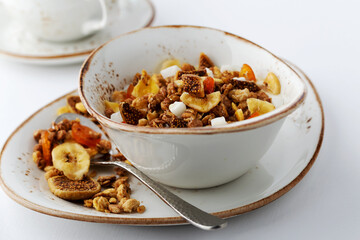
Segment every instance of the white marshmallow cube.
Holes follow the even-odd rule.
[[[169,77],[175,76],[177,72],[181,70],[177,65],[173,65],[173,66],[167,68],[160,71],[160,72],[164,79],[168,78]]]
[[[243,77],[235,77],[232,79],[239,81],[248,81]]]
[[[117,113],[113,113],[110,117],[111,120],[121,123],[124,121],[122,117],[120,112],[115,112]]]
[[[207,75],[213,78],[214,78],[214,74],[213,73],[209,68],[205,68]]]
[[[220,67],[220,71],[222,72],[227,71],[240,71],[241,69],[241,67],[237,65],[223,65]]]
[[[227,123],[224,117],[218,117],[211,120],[211,125],[214,126],[222,126],[227,124]]]
[[[169,109],[176,117],[181,118],[182,113],[184,113],[186,109],[186,105],[182,102],[176,101],[175,102],[169,105]]]

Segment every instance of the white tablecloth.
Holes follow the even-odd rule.
[[[319,156],[311,170],[296,187],[279,199],[255,211],[230,219],[226,229],[206,233],[191,226],[153,227],[139,227],[103,224],[74,221],[48,216],[30,210],[16,203],[0,189],[0,239],[159,239],[360,239],[360,144],[359,140],[360,98],[360,59],[360,2],[355,0],[342,1],[338,0],[324,1],[305,0],[297,1],[280,0],[268,1],[263,0],[243,1],[187,0],[177,1],[153,0],[156,10],[156,17],[153,25],[176,24],[202,25],[222,29],[242,36],[263,46],[279,56],[286,58],[301,67],[312,79],[320,94],[325,108],[325,137]],[[14,129],[26,118],[36,110],[55,98],[77,88],[77,78],[80,65],[57,66],[47,67],[21,64],[0,59],[0,145],[2,145]]]

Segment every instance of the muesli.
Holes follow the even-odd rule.
[[[178,128],[212,126],[220,126],[235,122],[250,119],[269,112],[276,109],[268,93],[279,95],[281,90],[280,82],[274,73],[270,72],[260,86],[252,68],[246,64],[241,67],[226,65],[219,67],[215,66],[211,59],[205,54],[201,52],[198,68],[187,63],[180,64],[179,60],[173,59],[164,62],[160,72],[150,75],[144,70],[135,74],[133,81],[128,87],[126,91],[114,91],[110,99],[104,102],[105,106],[105,115],[115,121],[134,125],[161,128]]]
[[[70,121],[65,119],[59,123],[52,123],[52,128],[37,130],[34,133],[34,138],[37,143],[34,148],[33,153],[33,159],[39,168],[45,171],[45,178],[48,182],[49,188],[54,195],[63,199],[71,201],[84,201],[84,206],[108,213],[129,213],[133,212],[142,213],[145,211],[145,207],[141,205],[139,201],[131,198],[131,190],[128,178],[127,172],[121,169],[115,169],[116,174],[108,176],[99,176],[95,181],[96,171],[90,171],[90,162],[93,157],[99,154],[104,158],[108,158],[112,148],[110,142],[100,137],[103,135],[83,125],[77,120]],[[87,117],[90,117],[81,102],[79,96],[69,96],[67,99],[67,105],[57,110],[59,114],[70,112],[77,113]],[[119,160],[128,162],[130,164],[122,154],[118,152],[114,157]]]

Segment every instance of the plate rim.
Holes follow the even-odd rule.
[[[29,60],[43,60],[64,59],[69,59],[77,57],[87,56],[88,55],[98,47],[94,47],[93,49],[86,51],[72,53],[55,55],[44,56],[28,55],[20,54],[3,50],[0,49],[0,54],[4,55],[5,56],[12,57],[20,59]],[[150,27],[153,22],[155,18],[156,12],[154,5],[151,0],[143,0],[147,2],[150,8],[152,14],[150,18],[141,28]]]
[[[10,188],[6,185],[1,175],[1,160],[6,147],[16,133],[36,115],[42,110],[59,101],[68,95],[78,91],[74,90],[69,92],[50,102],[32,114],[17,127],[10,135],[5,142],[0,153],[0,185],[9,197],[19,204],[34,211],[48,215],[67,219],[83,221],[89,222],[106,223],[130,225],[171,225],[186,224],[187,222],[181,217],[147,218],[124,218],[122,217],[116,218],[104,216],[92,216],[67,212],[62,212],[64,211],[49,208],[36,204],[18,195]],[[304,169],[288,184],[269,196],[243,206],[223,211],[211,213],[222,218],[230,218],[256,209],[266,205],[282,196],[289,191],[300,182],[309,171],[317,158],[321,148],[323,140],[325,127],[325,119],[323,106],[319,95],[314,85],[310,79],[301,69],[291,62],[287,61],[294,68],[302,74],[314,92],[316,99],[315,99],[319,105],[321,112],[321,128],[317,145],[313,155]]]

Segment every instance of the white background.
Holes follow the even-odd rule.
[[[92,223],[67,220],[45,215],[26,209],[13,201],[0,189],[0,239],[170,239],[360,239],[360,145],[359,141],[360,97],[360,1],[330,1],[303,0],[299,1],[279,0],[270,1],[262,0],[233,1],[187,0],[176,1],[160,0],[153,0],[157,14],[153,25],[176,24],[202,25],[222,29],[242,36],[297,64],[310,76],[319,92],[325,109],[325,137],[319,156],[311,170],[296,187],[279,199],[255,211],[230,219],[227,229],[211,232],[205,232],[190,226],[156,227],[139,227]],[[21,64],[0,60],[0,145],[2,145],[10,134],[25,118],[50,101],[76,88],[80,64],[76,65],[45,67]]]

